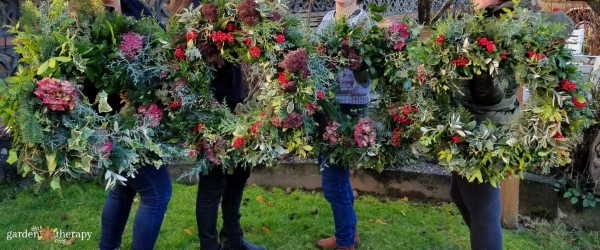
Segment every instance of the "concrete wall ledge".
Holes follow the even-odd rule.
[[[450,174],[437,165],[425,162],[418,162],[409,166],[404,166],[392,169],[387,169],[380,173],[373,170],[354,170],[351,174],[351,181],[354,189],[359,193],[364,193],[396,199],[408,197],[412,200],[431,201],[441,201],[452,202],[449,194],[450,182]],[[600,208],[589,209],[578,209],[574,208],[554,191],[555,178],[526,173],[520,184],[519,199],[519,213],[523,215],[551,219],[557,218],[570,226],[600,230]],[[255,168],[249,180],[249,184],[256,184],[261,186],[311,190],[321,190],[320,168],[316,161],[306,160],[307,161],[283,162],[274,168]],[[176,179],[191,168],[191,164],[173,164],[168,167],[172,177],[177,182],[187,184],[196,184],[197,180],[193,178]]]

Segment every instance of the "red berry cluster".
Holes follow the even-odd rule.
[[[242,137],[238,137],[234,139],[233,143],[233,147],[237,149],[238,149],[242,147],[245,141],[246,140]]]
[[[566,79],[561,80],[560,85],[561,88],[566,91],[575,91],[576,87],[576,82],[570,81],[569,80],[565,78]]]
[[[554,139],[560,139],[564,138],[564,137],[561,132],[558,131],[557,130],[553,136]]]
[[[398,113],[395,109],[391,109],[390,111],[390,115],[391,115],[393,120],[398,123],[408,125],[412,124],[414,121],[409,118],[410,114],[414,113],[418,113],[419,109],[418,108],[411,105],[406,105],[401,107],[402,113]]]
[[[284,72],[278,72],[278,82],[279,80],[280,84],[284,84],[289,82],[289,79],[287,79]]]
[[[251,46],[249,50],[251,55],[253,58],[257,58],[260,57],[261,53],[261,52],[260,48],[256,46]]]
[[[456,60],[452,60],[451,62],[458,67],[462,67],[468,64],[471,61],[468,58],[464,57],[461,55],[460,54]]]
[[[169,108],[171,109],[175,109],[182,106],[182,101],[180,100],[174,100],[169,104]]]
[[[483,37],[484,38],[481,37],[477,38],[478,44],[486,48],[489,53],[491,53],[495,52],[496,47],[494,41],[492,40],[488,40],[487,38]]]
[[[230,23],[227,23],[226,28],[226,30],[231,31],[229,32],[233,31],[234,27],[234,24],[232,22],[228,22]]]
[[[575,106],[575,107],[580,108],[582,108],[586,106],[586,102],[582,102],[584,103],[578,101],[577,98],[573,97],[572,96],[572,101]]]
[[[258,129],[262,123],[262,121],[258,121],[254,123],[253,123],[251,127],[251,131],[253,135],[257,135],[258,133]]]
[[[531,51],[528,51],[528,58],[535,58],[537,60],[543,59],[547,57],[541,53],[537,53],[533,51],[529,50]]]
[[[187,33],[186,35],[187,41],[194,40],[198,37],[198,32],[196,30],[192,30],[188,32]]]
[[[185,51],[181,48],[177,48],[175,51],[175,56],[180,60],[184,60],[186,56],[185,55]]]
[[[197,133],[203,130],[204,126],[204,124],[203,123],[199,123],[192,129],[192,133]]]
[[[285,42],[285,36],[282,34],[278,34],[275,38],[274,40],[278,43],[282,43]]]
[[[443,34],[439,34],[439,35],[435,40],[436,43],[442,45],[445,41],[445,36]]]
[[[394,147],[398,147],[401,143],[401,129],[399,128],[395,128],[393,132],[392,139],[391,137]]]
[[[317,97],[320,101],[321,100],[325,99],[325,93],[321,90],[317,90]]]
[[[461,142],[459,136],[456,135],[452,137],[452,141],[456,144],[457,144]]]
[[[501,59],[506,59],[508,57],[509,53],[506,51],[505,51],[501,53],[500,56]]]
[[[253,41],[249,38],[245,38],[244,41],[244,42],[247,46],[251,46],[252,42]]]
[[[218,32],[212,32],[214,33],[210,34],[210,38],[216,43],[223,43],[227,41],[227,42],[232,43],[234,42],[234,38],[233,33],[227,33],[220,31],[216,31]]]

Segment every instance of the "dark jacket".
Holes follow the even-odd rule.
[[[474,117],[476,121],[481,122],[489,119],[491,121],[497,124],[503,124],[512,117],[520,112],[520,105],[517,96],[517,91],[519,87],[513,75],[504,80],[509,84],[494,84],[494,79],[485,73],[484,74],[474,76],[472,80],[461,82],[460,89],[464,95],[457,94],[457,99]],[[514,8],[514,3],[511,1],[496,5],[488,6],[486,16],[490,18],[498,17],[502,13],[504,8]],[[573,22],[567,17],[566,19],[558,14],[548,15],[548,21],[555,22],[560,22],[566,24],[566,28],[565,33],[571,34],[573,27]]]
[[[230,110],[233,111],[238,103],[240,103],[245,99],[246,95],[243,80],[242,72],[241,68],[239,64],[234,64],[229,62],[225,62],[223,66],[217,69],[215,73],[215,79],[211,83],[211,87],[213,90],[213,94],[216,99],[219,103],[223,103],[225,101]]]

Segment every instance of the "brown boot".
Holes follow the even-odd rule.
[[[331,237],[329,238],[321,239],[316,242],[316,247],[322,249],[333,249],[337,248],[336,239],[335,237]],[[360,242],[360,238],[357,230],[355,231],[354,244],[355,246],[359,244]]]

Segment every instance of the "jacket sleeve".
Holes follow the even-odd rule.
[[[488,105],[494,105],[500,103],[505,96],[505,91],[494,84],[493,78],[485,73],[481,75],[475,75],[472,80],[469,81],[469,86],[471,91],[471,95],[475,103],[479,104]]]

